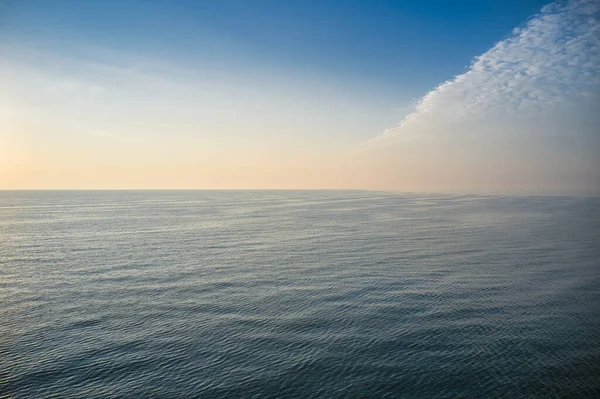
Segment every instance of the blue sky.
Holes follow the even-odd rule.
[[[348,188],[438,192],[600,193],[599,126],[600,3],[596,0],[376,1],[303,1],[29,0],[3,0],[0,9],[0,188]]]
[[[60,46],[74,42],[90,44],[162,57],[191,65],[207,62],[244,63],[245,67],[289,70],[302,74],[318,74],[345,83],[357,80],[374,86],[398,100],[419,96],[439,83],[465,70],[472,58],[486,50],[541,8],[547,2],[528,0],[448,1],[352,1],[310,0],[294,2],[274,1],[167,1],[117,0],[95,1],[57,0],[52,2],[41,0],[25,1],[11,0],[4,7],[2,35],[19,38],[60,51]]]

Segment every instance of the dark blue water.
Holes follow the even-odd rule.
[[[585,398],[597,397],[600,392],[600,199],[401,195],[365,192],[163,192],[0,192],[0,397],[19,398]]]

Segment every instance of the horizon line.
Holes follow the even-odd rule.
[[[331,189],[300,188],[296,189],[284,188],[221,188],[152,188],[98,188],[94,189],[0,189],[0,192],[154,192],[158,191],[169,192],[179,192],[184,191],[188,192],[197,191],[215,192],[224,191],[232,192],[236,191],[243,192],[261,191],[265,192],[269,191],[274,192],[284,191],[291,192],[309,191],[314,192],[329,192],[333,191],[342,192],[360,192],[383,193],[398,195],[424,195],[447,196],[469,196],[492,197],[543,197],[566,198],[579,198],[600,199],[600,194],[587,194],[583,193],[577,194],[528,193],[505,193],[483,192],[440,192],[418,191],[385,190],[367,189],[351,189],[329,188]]]

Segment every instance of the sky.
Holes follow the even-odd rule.
[[[195,1],[137,0],[0,0],[0,189],[364,189],[389,191],[563,195],[600,195],[599,128],[600,0],[535,1],[521,0],[458,1],[308,0],[299,1],[245,0]]]

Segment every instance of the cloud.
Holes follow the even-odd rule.
[[[522,27],[514,30],[511,35],[480,56],[474,59],[468,71],[440,85],[422,98],[413,111],[396,126],[387,130],[381,135],[367,142],[364,147],[371,148],[412,140],[427,135],[443,134],[451,130],[448,126],[461,127],[462,132],[475,131],[480,124],[501,124],[508,119],[515,121],[523,118],[530,121],[539,120],[566,104],[579,103],[589,104],[597,100],[600,84],[598,70],[600,63],[600,2],[596,0],[572,0],[555,2],[546,6]]]
[[[600,75],[600,0],[565,0],[546,5],[539,13],[483,54],[475,58],[466,72],[440,85],[423,97],[400,123],[364,144],[345,158],[346,164],[372,188],[408,191],[573,194],[600,195]]]

